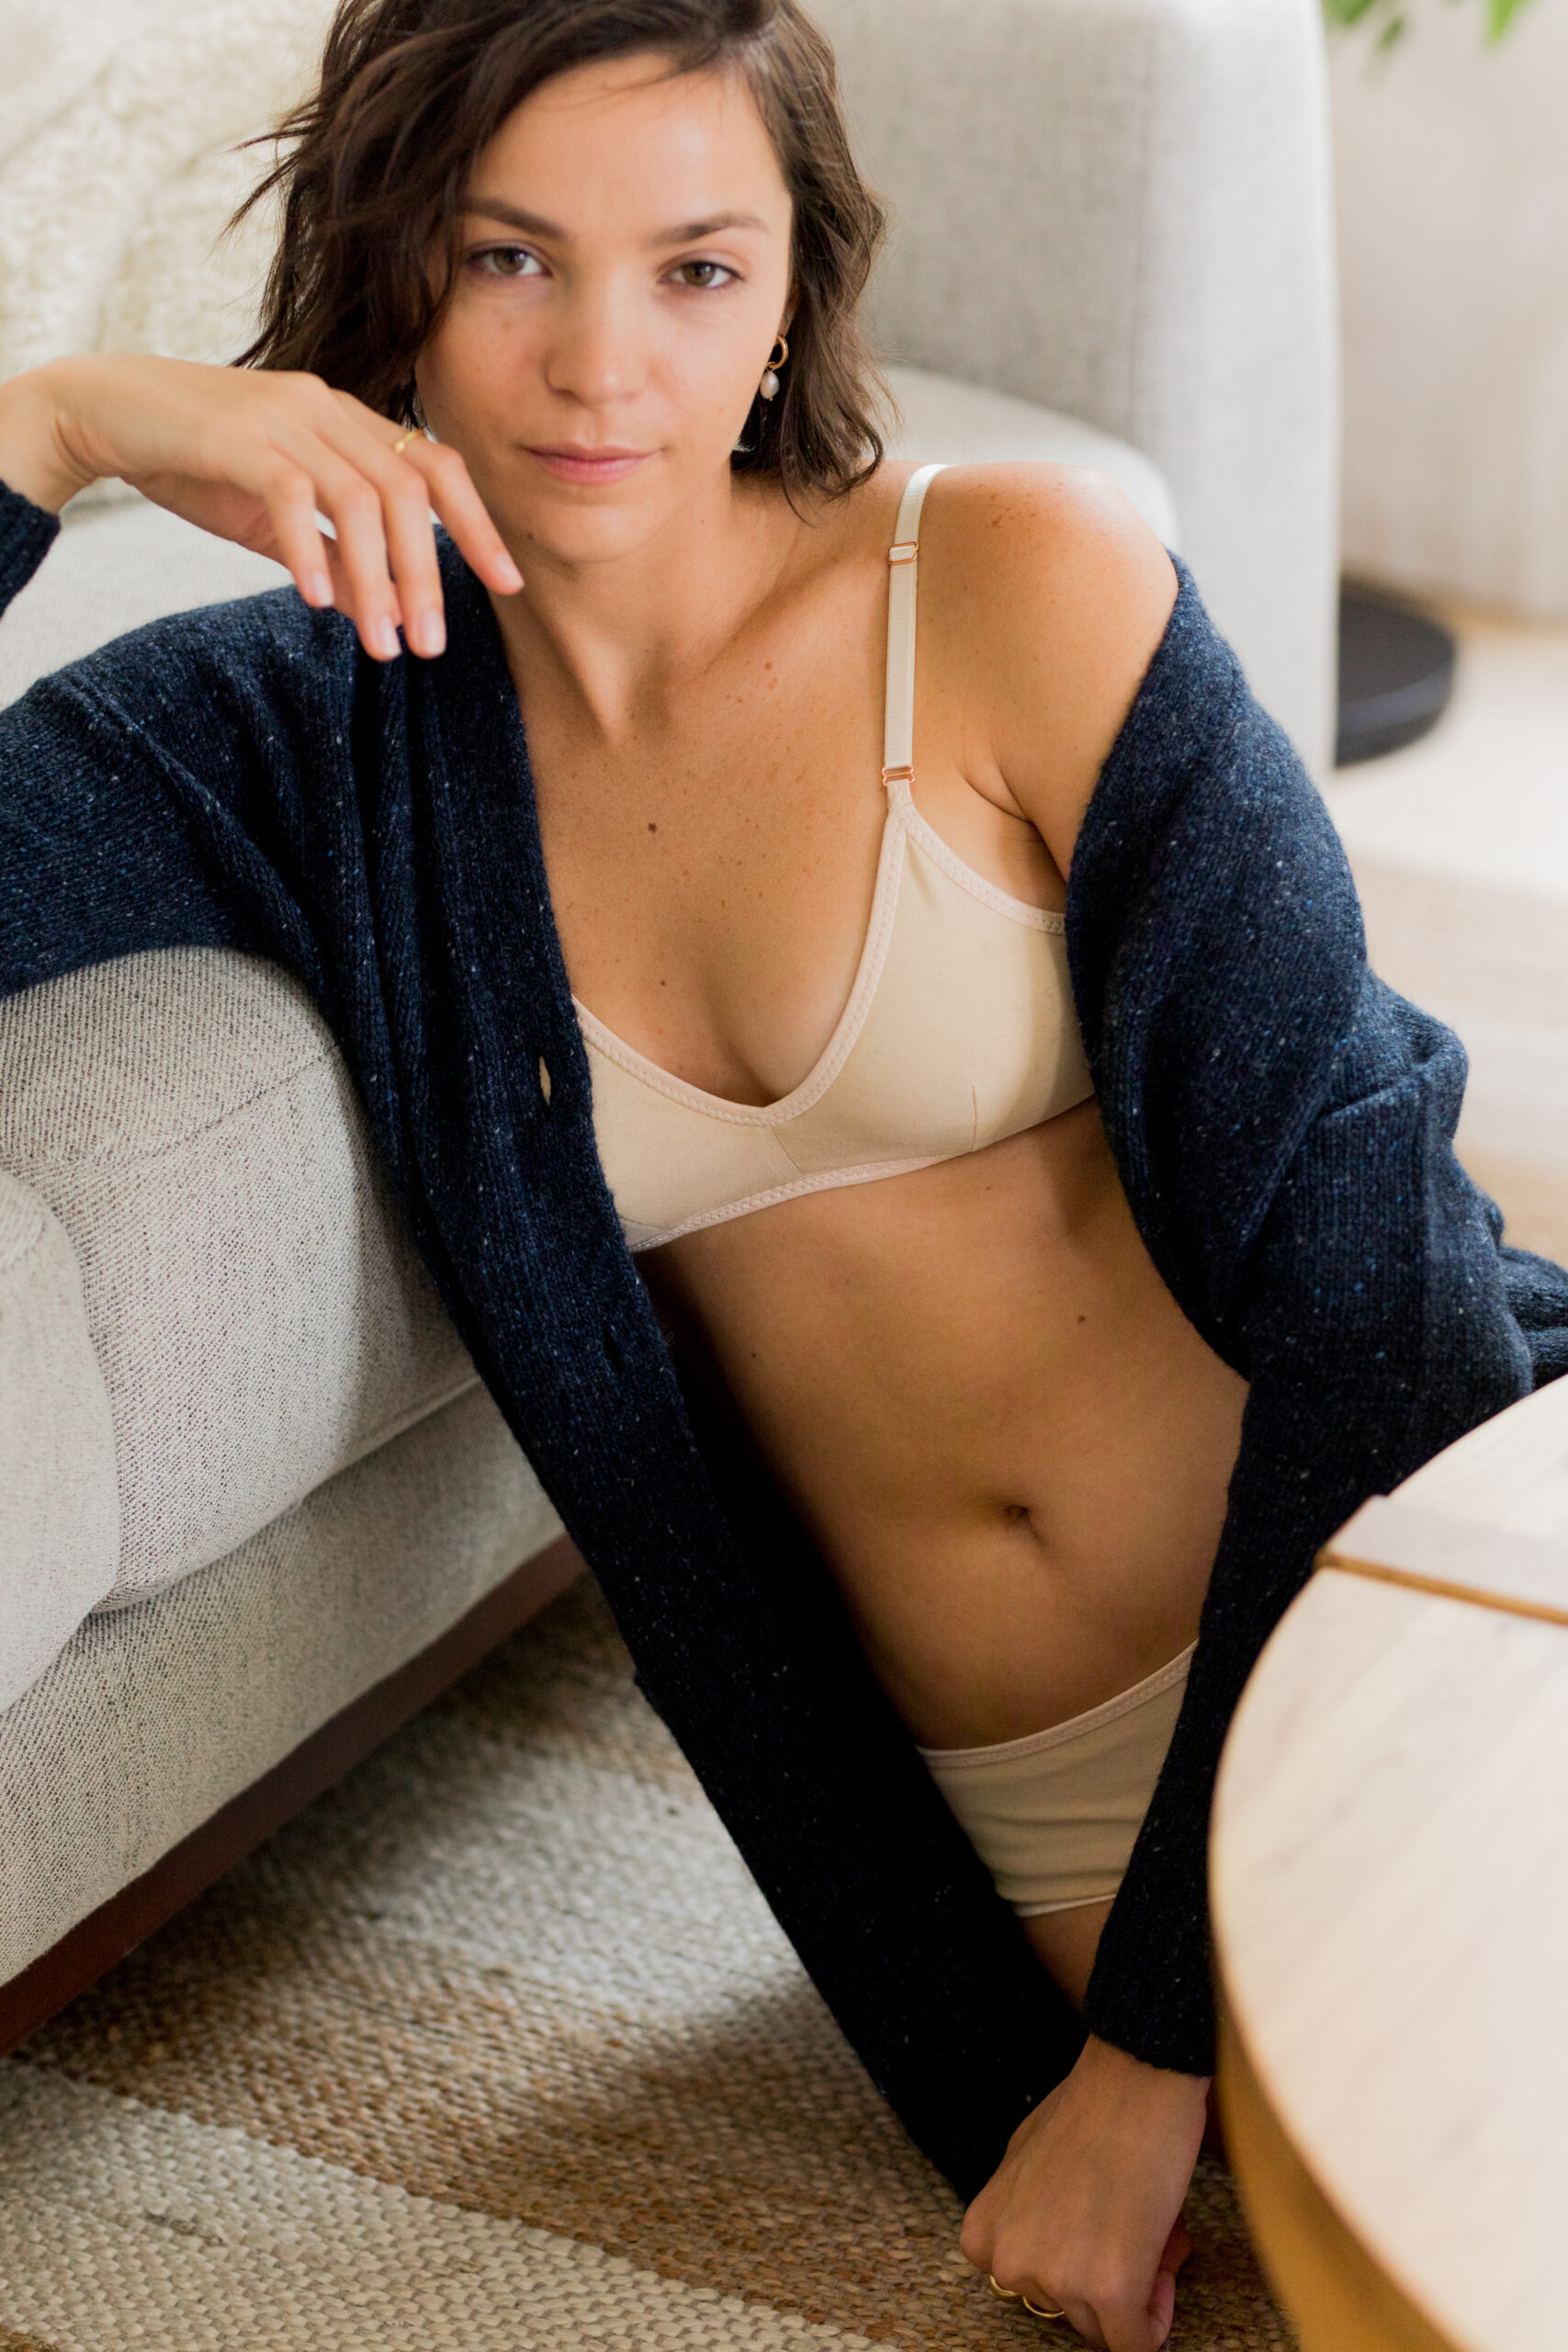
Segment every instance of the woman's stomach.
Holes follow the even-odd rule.
[[[1246,1384],[1210,1351],[1173,1301],[1138,1238],[1093,1103],[979,1152],[896,1179],[810,1194],[687,1237],[638,1261],[672,1333],[699,1339],[752,1434],[825,1555],[874,1672],[917,1740],[932,1747],[971,1747],[1014,1739],[1095,1707],[1167,1663],[1194,1639],[1237,1449]]]

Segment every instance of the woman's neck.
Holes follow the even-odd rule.
[[[701,679],[780,586],[801,554],[804,526],[775,485],[739,480],[724,483],[712,500],[678,514],[651,539],[627,555],[592,562],[567,562],[533,545],[519,551],[526,585],[518,596],[491,599],[514,677],[525,697],[530,683],[576,699],[587,722],[608,741],[624,741],[646,726]]]

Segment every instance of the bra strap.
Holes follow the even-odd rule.
[[[931,482],[944,467],[933,464],[920,468],[910,479],[902,496],[896,525],[896,541],[889,553],[890,568],[883,783],[908,782],[912,775],[918,577],[919,528],[922,506]]]

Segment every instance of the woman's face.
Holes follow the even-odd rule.
[[[789,306],[792,205],[773,148],[743,77],[717,71],[670,75],[660,59],[638,55],[576,70],[547,83],[518,107],[478,159],[466,201],[454,298],[417,367],[421,403],[434,433],[462,454],[498,526],[520,554],[526,543],[571,563],[610,560],[644,546],[676,512],[729,484],[729,458]]]

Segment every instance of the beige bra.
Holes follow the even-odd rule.
[[[576,1004],[592,1071],[594,1126],[601,1162],[630,1249],[640,1251],[812,1192],[891,1177],[978,1149],[1039,1125],[1086,1099],[1092,1091],[1069,987],[1063,918],[1012,898],[964,864],[916,810],[911,795],[919,521],[926,490],[940,467],[927,466],[910,479],[899,508],[890,575],[884,782],[889,798],[870,919],[851,996],[818,1064],[793,1091],[768,1106],[746,1106],[704,1091],[651,1063]]]

